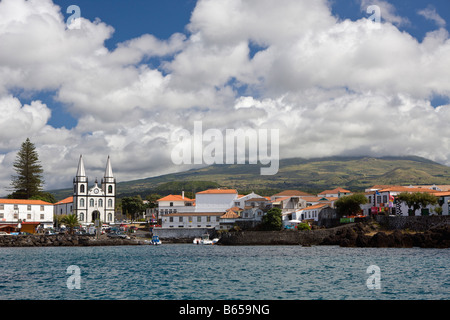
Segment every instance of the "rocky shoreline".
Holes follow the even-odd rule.
[[[425,248],[450,248],[450,227],[448,224],[437,226],[423,232],[416,232],[408,230],[383,230],[380,226],[375,223],[357,223],[328,229],[322,229],[306,231],[265,231],[267,232],[255,231],[231,232],[223,235],[218,244],[227,245],[300,245],[304,246],[323,245],[337,245],[343,247],[379,247],[406,248],[418,247]]]
[[[63,235],[16,235],[0,236],[0,247],[41,247],[74,246],[112,246],[135,245],[141,245],[145,242],[133,239],[112,238],[102,237],[99,240],[92,236],[74,235],[65,234]]]

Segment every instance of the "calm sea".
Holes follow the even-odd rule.
[[[297,246],[202,246],[187,244],[164,244],[160,246],[83,247],[0,248],[0,299],[92,300],[192,300],[318,300],[365,299],[388,300],[396,299],[407,300],[446,300],[450,298],[450,249],[344,248],[333,246],[301,247]],[[367,281],[370,277],[369,287]]]

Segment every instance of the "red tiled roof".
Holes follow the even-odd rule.
[[[66,198],[56,203],[55,204],[55,205],[62,204],[73,203],[73,196]]]
[[[14,199],[0,199],[0,204],[15,204],[34,205],[54,205],[51,203],[40,200],[32,200]]]
[[[200,192],[197,192],[197,194],[238,194],[237,190],[233,189],[211,189]]]
[[[189,201],[193,201],[195,200],[185,197],[184,198],[180,195],[173,195],[171,194],[158,200],[157,201]]]

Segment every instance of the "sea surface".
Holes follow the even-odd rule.
[[[36,300],[246,300],[419,300],[448,300],[450,296],[450,249],[392,248],[343,248],[336,246],[315,246],[311,247],[291,246],[205,246],[189,244],[164,244],[160,246],[72,247],[0,248],[0,300],[11,300],[29,299]]]

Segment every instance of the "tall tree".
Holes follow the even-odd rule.
[[[44,182],[43,177],[43,170],[39,160],[39,156],[33,143],[32,143],[28,137],[25,142],[22,143],[21,148],[17,154],[15,162],[13,164],[14,169],[18,175],[13,175],[11,184],[13,192],[13,197],[21,199],[29,199],[34,196],[39,195],[42,190],[42,186]]]

